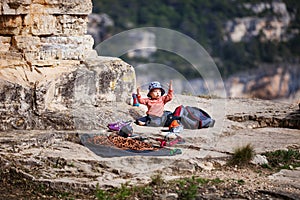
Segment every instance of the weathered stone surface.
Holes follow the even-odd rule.
[[[299,180],[300,174],[300,168],[296,168],[298,169],[290,170],[284,169],[279,172],[274,174],[269,177],[270,179],[277,182],[281,182],[285,184],[289,184],[292,185],[297,188],[300,189],[300,184]]]
[[[252,164],[259,165],[264,165],[268,164],[268,160],[267,160],[266,156],[264,156],[257,154],[259,155],[255,155],[255,156],[251,161]]]
[[[12,37],[12,44],[15,48],[21,52],[32,51],[38,51],[41,42],[40,41],[40,37],[36,37],[28,36],[18,35],[20,36],[16,36]]]
[[[298,78],[300,75],[300,67],[291,65],[292,66],[285,66],[285,64],[281,64],[283,65],[276,68],[269,66],[262,67],[262,68],[257,70],[255,74],[248,74],[232,76],[226,83],[227,90],[228,92],[228,96],[235,97],[252,97],[264,99],[273,99],[288,98],[288,97],[297,99],[297,91],[299,91],[300,87],[300,79]]]
[[[26,60],[25,60],[20,52],[14,51],[0,51],[0,69],[3,68],[9,68],[22,67],[27,66],[26,64]],[[4,78],[6,77],[2,77],[0,78]]]
[[[60,60],[83,60],[90,56],[90,52],[92,51],[93,42],[93,38],[89,35],[81,36],[73,37],[75,36],[63,37],[49,37],[43,38],[22,36],[14,37],[16,42],[16,48],[24,53],[26,60],[30,62],[40,60],[44,61],[45,60],[49,61]]]
[[[93,47],[94,42],[92,36],[86,35],[88,16],[92,8],[92,0],[28,0],[24,1],[14,0],[4,0],[0,5],[1,14],[0,19],[0,77],[1,85],[0,92],[4,96],[0,99],[1,115],[0,130],[19,129],[74,129],[78,126],[82,128],[87,127],[95,129],[99,128],[95,122],[101,120],[90,111],[92,108],[99,107],[108,102],[128,101],[135,87],[135,75],[133,67],[119,59],[99,57]],[[83,109],[77,109],[79,105],[87,107]]]
[[[56,31],[55,35],[83,35],[87,33],[87,28],[88,18],[81,15],[77,16],[69,15],[61,15],[56,17]]]
[[[299,130],[293,129],[267,127],[254,129],[248,126],[253,122],[249,119],[239,122],[225,118],[216,121],[215,127],[209,129],[185,130],[179,134],[185,139],[186,143],[177,145],[170,148],[180,148],[184,154],[175,156],[157,157],[148,157],[142,156],[105,158],[97,156],[79,143],[79,138],[82,133],[110,134],[105,125],[116,116],[120,119],[134,119],[133,113],[144,114],[143,107],[134,107],[121,103],[91,108],[91,115],[103,115],[98,119],[105,118],[109,120],[95,121],[95,125],[102,126],[103,130],[49,131],[33,130],[29,131],[19,130],[0,132],[0,146],[1,152],[0,157],[1,161],[0,167],[4,169],[17,170],[21,177],[29,181],[41,184],[45,184],[50,187],[65,191],[84,191],[92,189],[97,185],[101,188],[119,186],[128,182],[132,184],[141,184],[150,183],[152,175],[159,174],[166,180],[184,177],[198,176],[211,179],[218,178],[225,181],[230,180],[241,180],[245,182],[238,187],[256,191],[263,189],[273,191],[277,187],[284,191],[291,191],[295,194],[300,194],[298,177],[299,169],[291,171],[284,171],[273,175],[254,172],[249,168],[244,169],[232,168],[226,171],[225,161],[235,148],[251,143],[254,147],[256,153],[262,153],[279,149],[285,149],[291,147],[295,149],[300,149]],[[228,99],[226,110],[227,116],[242,115],[249,116],[253,113],[262,113],[266,116],[278,113],[280,118],[298,109],[285,104],[267,101],[247,99]],[[218,107],[223,99],[206,99],[189,96],[176,95],[172,101],[167,104],[167,109],[172,110],[178,106],[178,102],[184,102],[201,108]],[[160,127],[143,127],[133,124],[134,133],[142,135],[155,144],[154,138],[163,137],[165,129]],[[222,117],[220,111],[215,111],[212,116],[217,119]],[[87,108],[83,105],[77,105],[82,111]],[[47,118],[52,115],[43,115]]]
[[[1,5],[0,3],[2,13],[0,14],[9,15],[27,14],[30,8],[31,0],[23,0],[25,1],[19,0],[3,0],[2,3]]]
[[[24,22],[23,22],[25,26],[22,30],[23,35],[24,34],[31,34],[36,36],[51,35],[66,36],[70,35],[77,36],[75,35],[81,36],[87,33],[87,22],[88,20],[87,16],[83,16],[81,15],[77,16],[69,15],[50,15],[48,14],[42,13],[40,14],[28,15],[24,18]],[[44,22],[47,21],[47,23]]]
[[[17,15],[33,13],[37,13],[58,14],[71,14],[86,15],[92,12],[92,2],[89,0],[2,0],[4,1],[0,3],[1,8],[0,11],[3,11],[0,14],[11,15]]]
[[[91,0],[79,1],[73,1],[51,0],[47,1],[31,0],[22,1],[14,0],[4,0],[1,4],[0,28],[1,44],[0,48],[1,58],[0,62],[1,68],[17,66],[30,67],[34,66],[39,67],[50,67],[61,66],[59,61],[66,60],[75,60],[82,61],[92,54],[94,41],[90,35],[85,35],[87,31],[88,14],[91,12],[92,4]],[[10,51],[16,51],[21,54],[21,58],[17,57],[13,59],[9,58]]]
[[[9,50],[10,46],[11,38],[9,37],[0,36],[0,52],[3,51],[5,52]]]
[[[1,15],[0,18],[0,34],[3,35],[16,35],[20,34],[22,26],[22,20],[21,16],[15,16],[5,15]]]
[[[246,8],[256,13],[261,15],[261,17],[256,17],[251,16],[242,18],[238,18],[231,20],[226,23],[225,30],[226,37],[224,38],[235,42],[246,41],[253,37],[259,36],[261,33],[260,39],[263,40],[277,40],[275,41],[287,40],[286,36],[287,27],[289,26],[291,19],[290,13],[288,12],[286,4],[283,2],[277,1],[273,1],[270,3],[264,3],[266,2],[258,3],[246,3],[242,5]],[[263,13],[267,11],[274,13],[274,17],[271,18]]]
[[[55,33],[56,31],[56,17],[52,15],[46,14],[40,14],[36,13],[33,15],[29,14],[25,16],[24,21],[25,28],[21,31],[34,35],[51,35]]]
[[[46,81],[40,82],[36,87],[38,101],[37,106],[42,109],[37,109],[41,111],[51,108],[46,106],[50,103],[55,103],[58,111],[61,107],[72,108],[77,104],[101,105],[102,102],[108,102],[123,101],[131,97],[127,94],[134,90],[134,86],[131,81],[135,77],[133,69],[130,65],[126,65],[125,63],[118,59],[113,60],[109,59],[106,61],[100,57],[95,59],[94,63],[90,62],[88,68],[80,66],[72,71],[64,74],[58,78],[55,82],[51,81],[51,82]],[[52,99],[52,102],[48,101]]]
[[[0,103],[2,109],[1,115],[3,118],[0,129],[5,130],[17,127],[14,125],[21,117],[24,123],[16,128],[20,129],[46,129],[50,128],[61,129],[74,129],[74,118],[80,118],[80,114],[75,113],[80,106],[86,105],[93,108],[99,107],[106,102],[115,102],[128,101],[135,87],[134,82],[135,75],[133,67],[119,59],[114,58],[97,57],[91,60],[87,60],[86,63],[70,67],[56,67],[57,71],[47,67],[32,70],[21,68],[10,69],[6,68],[0,70],[0,75],[2,76],[1,83],[2,87],[0,89],[2,96]],[[46,116],[54,122],[47,122],[46,126],[42,124]],[[56,124],[56,117],[61,122]],[[84,110],[80,111],[83,117]],[[92,118],[96,120],[96,115]],[[8,115],[10,120],[7,120]]]
[[[265,107],[268,108],[268,111],[262,111],[264,110],[258,111],[250,111],[246,114],[242,112],[238,112],[233,115],[226,115],[229,120],[240,122],[245,122],[249,128],[253,128],[253,129],[257,128],[270,127],[275,127],[287,128],[300,129],[300,122],[299,118],[300,114],[299,110],[295,109],[293,112],[290,108],[290,104],[283,104],[281,108],[279,108],[276,104],[269,101],[263,101]],[[253,102],[258,101],[260,100],[256,100]],[[289,110],[291,111],[289,112],[286,111]]]

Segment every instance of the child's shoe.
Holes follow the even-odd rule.
[[[108,128],[113,131],[120,131],[121,128],[126,125],[132,122],[130,121],[126,121],[128,122],[120,121],[122,122],[117,122],[108,124]]]
[[[180,123],[181,122],[177,120],[173,120],[170,125],[169,127],[169,131],[175,133],[181,133],[179,132],[183,131],[183,125]]]

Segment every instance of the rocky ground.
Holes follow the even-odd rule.
[[[1,164],[0,199],[96,199],[95,192],[96,187],[106,189],[123,185],[141,185],[153,182],[153,175],[159,174],[163,181],[158,187],[151,187],[154,192],[151,199],[180,199],[179,186],[168,188],[168,181],[180,178],[200,177],[204,179],[221,180],[217,183],[204,185],[199,188],[196,195],[198,199],[299,199],[300,193],[299,168],[278,171],[266,169],[258,165],[241,166],[226,166],[226,161],[236,148],[251,144],[257,154],[280,149],[292,148],[296,150],[300,150],[300,113],[297,105],[253,99],[234,99],[202,98],[187,96],[175,95],[174,100],[167,105],[166,109],[173,110],[180,104],[200,107],[207,111],[217,122],[213,128],[194,130],[185,130],[180,134],[185,140],[185,144],[179,144],[170,148],[179,148],[183,151],[181,155],[159,157],[143,156],[104,158],[96,155],[80,143],[80,135],[84,133],[91,133],[106,134],[110,133],[105,126],[108,121],[120,119],[131,119],[144,113],[145,107],[134,107],[123,104],[113,104],[100,112],[111,112],[110,116],[103,115],[99,130],[58,131],[54,130],[19,130],[0,132],[0,156]],[[166,128],[133,126],[134,132],[148,138],[164,136]],[[147,199],[141,197],[135,199]]]

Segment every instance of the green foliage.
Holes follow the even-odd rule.
[[[186,178],[178,180],[175,182],[175,186],[172,186],[178,188],[178,190],[177,192],[179,196],[179,199],[187,199],[185,200],[195,199],[201,186],[208,184],[218,184],[224,182],[218,178],[214,179],[204,179],[199,177],[197,178],[193,176],[190,178]]]
[[[152,187],[145,185],[147,186],[138,186],[138,187],[136,186],[133,188],[134,194],[137,198],[138,196],[138,199],[142,199],[144,200],[148,199],[150,199],[148,200],[153,199],[153,195],[154,193],[153,188],[150,188]]]
[[[122,184],[120,188],[114,188],[110,190],[103,190],[98,187],[98,184],[96,188],[96,193],[95,195],[98,200],[125,200],[129,198],[132,194],[131,189],[127,184]]]
[[[235,149],[233,154],[231,158],[228,160],[228,164],[231,165],[244,166],[248,164],[252,159],[254,157],[255,153],[253,146],[249,144],[245,145],[247,146],[237,148]]]
[[[127,184],[123,184],[122,183],[121,188],[115,190],[117,191],[113,192],[115,193],[115,199],[120,200],[125,200],[129,197],[131,196],[131,191],[130,187],[127,186]]]
[[[152,176],[151,177],[151,181],[150,185],[161,186],[164,182],[163,178],[162,178],[161,174],[156,174]]]
[[[109,192],[106,191],[99,188],[99,184],[98,183],[96,187],[96,191],[95,195],[98,200],[107,200],[111,199],[109,197]]]
[[[107,190],[100,190],[97,184],[95,196],[99,200],[108,200],[131,199],[135,199],[135,198],[148,200],[153,199],[153,195],[158,191],[159,192],[168,190],[170,192],[176,192],[180,199],[187,199],[185,200],[195,199],[198,193],[201,186],[209,184],[214,185],[224,182],[218,178],[214,179],[206,179],[198,177],[184,178],[177,180],[167,181],[163,180],[160,174],[156,174],[151,177],[152,181],[148,184],[141,186],[129,186],[128,184],[124,184],[119,188],[114,188]]]
[[[268,165],[264,167],[271,169],[273,168],[282,169],[292,169],[290,168],[300,167],[300,154],[299,150],[287,149],[289,150],[277,150],[272,152],[268,152],[264,154],[267,158],[268,162]]]
[[[212,179],[210,182],[214,184],[217,184],[225,182],[224,181],[218,178],[214,178],[216,179]]]
[[[179,181],[178,184],[179,188],[178,192],[179,198],[184,200],[184,199],[188,200],[193,199],[196,197],[199,185],[193,176],[191,179],[187,179]]]
[[[115,27],[112,35],[128,29],[149,26],[154,26],[168,28],[184,33],[194,39],[205,48],[212,57],[222,60],[218,65],[223,76],[227,77],[234,73],[244,70],[250,70],[258,66],[258,63],[275,63],[279,61],[286,62],[299,58],[300,54],[300,49],[299,45],[300,38],[299,34],[295,34],[294,38],[287,42],[264,42],[260,41],[259,37],[249,39],[248,41],[237,43],[228,42],[224,41],[224,37],[223,28],[226,21],[231,19],[257,15],[242,5],[244,3],[255,3],[270,2],[270,0],[261,1],[257,0],[226,1],[222,0],[155,0],[151,1],[129,0],[93,0],[94,8],[93,13],[106,13],[111,16],[115,23]],[[148,60],[149,62],[166,64],[166,62],[188,78],[194,78],[199,73],[194,73],[189,64],[184,62],[179,56],[170,55],[165,52],[157,52]],[[287,29],[292,33],[296,29],[300,30],[300,1],[296,0],[282,0],[286,3],[288,11],[294,16],[291,26]],[[262,14],[266,16],[274,15],[271,9]],[[124,60],[132,64],[130,61]]]
[[[237,180],[237,182],[240,186],[241,185],[245,184],[245,181],[241,179]]]

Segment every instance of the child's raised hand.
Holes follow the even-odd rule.
[[[172,81],[171,79],[169,85],[169,90],[173,90]]]
[[[137,95],[140,95],[140,87],[137,87]]]

